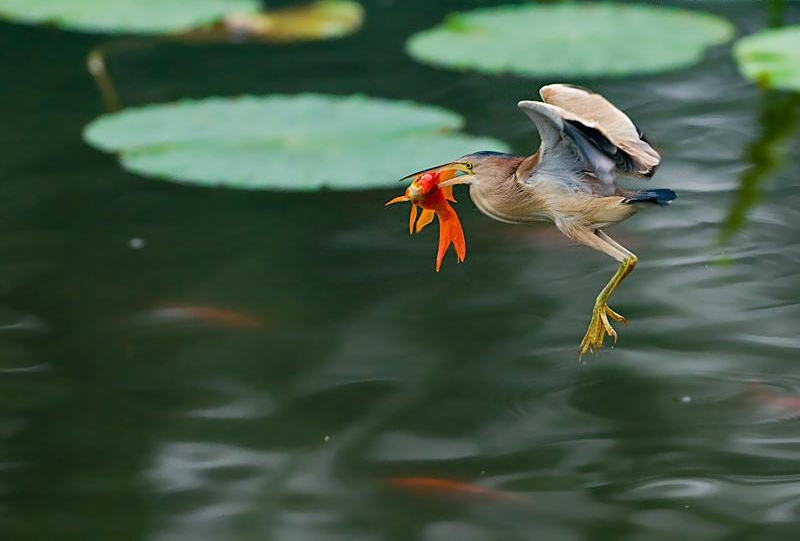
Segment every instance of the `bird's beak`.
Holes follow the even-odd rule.
[[[415,178],[420,175],[427,173],[439,173],[439,178],[445,181],[438,184],[442,187],[469,182],[464,180],[456,180],[473,174],[472,169],[465,164],[460,162],[453,162],[437,166],[410,174],[400,179],[400,182]]]

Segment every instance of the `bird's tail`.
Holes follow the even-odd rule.
[[[634,203],[645,202],[654,203],[660,205],[667,205],[678,196],[676,194],[672,189],[653,189],[651,190],[644,190],[636,191],[625,199],[622,203]]]

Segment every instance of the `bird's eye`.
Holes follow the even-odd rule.
[[[473,164],[470,162],[465,162],[464,164],[467,169],[472,170],[473,168]]]

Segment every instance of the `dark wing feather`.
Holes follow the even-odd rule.
[[[544,101],[559,108],[563,113],[563,118],[577,128],[600,150],[616,163],[616,173],[626,175],[652,176],[660,161],[660,155],[644,138],[641,132],[625,114],[600,95],[578,87],[560,84],[553,84],[541,88],[540,95]]]
[[[638,165],[632,157],[615,146],[598,130],[577,121],[567,120],[566,122],[573,128],[578,130],[584,138],[589,140],[597,150],[601,152],[613,162],[615,166],[615,171],[624,174],[633,174],[637,169]]]
[[[541,142],[535,167],[529,171],[519,171],[526,178],[519,178],[523,182],[530,184],[544,179],[560,181],[571,188],[600,195],[608,195],[616,193],[617,189],[614,183],[616,163],[603,149],[602,144],[611,145],[607,142],[598,144],[595,140],[598,136],[585,130],[592,129],[565,118],[565,111],[556,106],[536,101],[521,101],[518,105],[535,124],[540,134]]]

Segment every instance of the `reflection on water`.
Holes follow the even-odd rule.
[[[721,230],[720,241],[726,242],[745,225],[748,212],[759,200],[759,185],[780,167],[785,166],[785,149],[781,147],[797,128],[798,120],[800,116],[800,94],[774,91],[764,91],[762,101],[763,105],[759,114],[759,122],[761,129],[761,135],[749,145],[745,153],[745,160],[752,166],[740,177],[740,186]]]
[[[13,132],[0,130],[0,192],[4,200],[0,294],[0,530],[1,539],[305,540],[688,539],[791,540],[800,516],[800,438],[796,416],[776,406],[800,397],[797,351],[800,191],[798,97],[760,91],[740,79],[725,47],[693,69],[627,80],[583,81],[628,110],[664,154],[664,163],[653,183],[679,192],[675,205],[636,216],[613,233],[641,257],[636,271],[617,292],[616,307],[632,319],[618,346],[580,364],[575,351],[595,295],[616,264],[601,254],[570,245],[549,229],[498,224],[483,217],[458,193],[471,258],[434,274],[429,260],[433,242],[408,242],[396,217],[382,210],[387,193],[251,194],[194,189],[135,178],[79,141],[80,128],[100,112],[91,83],[79,67],[94,38],[2,25],[0,69],[30,83],[10,86],[0,110]],[[238,92],[352,92],[445,105],[466,115],[469,131],[503,138],[523,153],[535,146],[532,126],[513,104],[545,82],[444,72],[414,64],[401,51],[402,38],[457,5],[370,2],[364,32],[341,42],[270,49],[161,46],[119,58],[114,78],[135,104]],[[490,498],[433,498],[391,490],[385,478],[451,479],[527,499],[531,506]],[[760,13],[758,3],[707,4],[750,30]],[[800,21],[800,6],[785,4],[786,23]],[[133,250],[129,239],[147,239]]]

